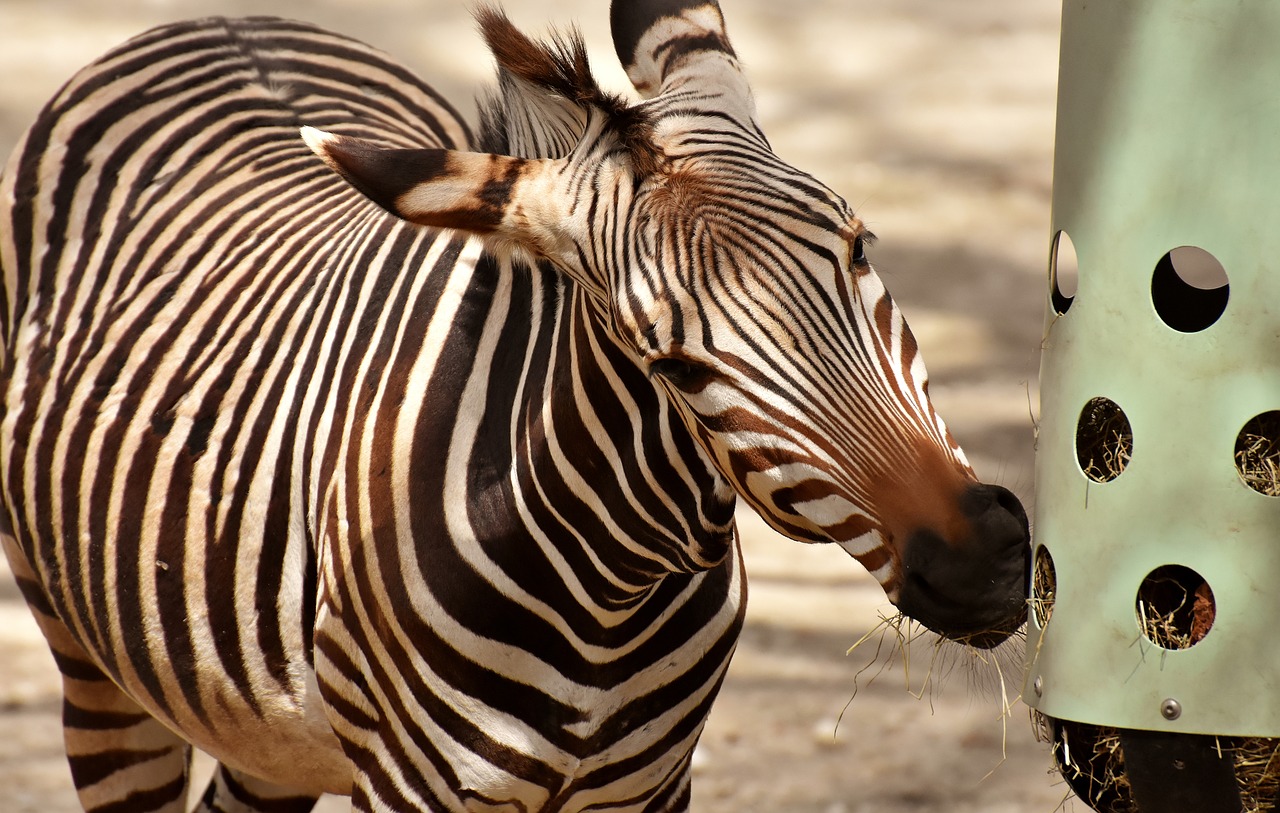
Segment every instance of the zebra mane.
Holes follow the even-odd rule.
[[[501,9],[485,5],[475,13],[482,33],[497,62],[499,73],[499,89],[482,102],[480,148],[488,152],[514,154],[521,145],[515,143],[514,115],[526,118],[536,127],[556,126],[544,115],[537,115],[535,111],[545,111],[547,103],[576,106],[577,132],[560,134],[576,141],[585,131],[585,116],[593,110],[603,115],[607,130],[614,135],[642,174],[652,173],[659,165],[660,153],[654,141],[652,119],[643,108],[631,106],[620,96],[602,90],[592,75],[584,42],[579,31],[553,32],[549,42],[537,42],[518,30]]]

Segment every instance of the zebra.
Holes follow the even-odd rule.
[[[946,637],[990,648],[1024,621],[1029,549],[1026,512],[1006,488],[980,482],[928,398],[928,378],[914,338],[864,253],[873,236],[838,195],[772,153],[715,0],[617,0],[610,11],[615,49],[642,100],[632,103],[598,88],[576,31],[534,42],[493,7],[476,13],[499,70],[476,138],[451,106],[405,68],[369,46],[306,24],[263,17],[182,22],[140,34],[81,71],[43,108],[0,178],[0,332],[4,391],[0,430],[1,537],[13,572],[63,674],[65,742],[73,780],[87,812],[183,810],[192,746],[219,762],[199,811],[304,811],[321,792],[349,794],[355,811],[680,811],[691,805],[690,758],[742,628],[746,583],[733,520],[739,498],[787,537],[842,546],[876,578],[899,609]]]

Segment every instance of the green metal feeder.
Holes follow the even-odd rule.
[[[1035,572],[1024,699],[1046,718],[1061,770],[1082,798],[1100,810],[1201,811],[1271,810],[1279,781],[1248,779],[1240,755],[1247,744],[1257,763],[1280,730],[1280,496],[1275,496],[1280,428],[1280,3],[1273,0],[1065,0],[1063,14],[1052,221],[1053,254],[1041,376],[1042,416],[1038,435]],[[1070,245],[1078,258],[1077,288],[1067,278]]]

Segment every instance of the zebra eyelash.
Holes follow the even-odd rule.
[[[873,232],[862,230],[855,235],[850,243],[850,265],[860,271],[870,266],[865,252],[867,247],[875,243],[877,238]]]
[[[649,377],[658,377],[666,381],[674,387],[684,393],[695,393],[705,389],[710,383],[716,372],[708,365],[682,356],[664,356],[656,359],[649,364]]]

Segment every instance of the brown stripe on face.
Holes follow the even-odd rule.
[[[969,473],[934,442],[921,436],[906,439],[899,466],[873,484],[871,497],[873,509],[890,538],[899,542],[915,532],[924,529],[931,530],[952,544],[961,545],[973,535],[970,524],[963,514],[960,499],[965,490],[973,481]]]
[[[892,551],[884,546],[879,546],[865,553],[855,555],[855,559],[870,573],[875,573],[891,561],[894,557]],[[884,585],[886,590],[890,589],[890,585],[898,579],[896,574],[891,577],[891,583]]]

